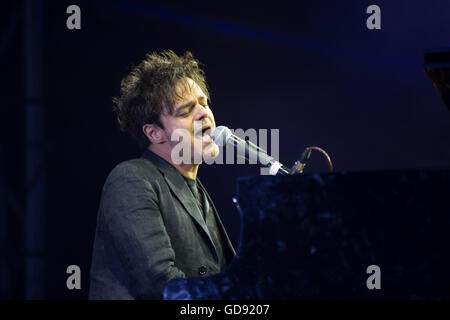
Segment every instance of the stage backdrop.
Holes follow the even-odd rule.
[[[64,299],[87,298],[92,247],[101,190],[109,171],[121,161],[141,156],[132,140],[119,131],[112,110],[112,97],[118,95],[121,78],[149,52],[171,49],[180,54],[189,49],[204,65],[217,125],[225,125],[231,128],[279,129],[280,161],[291,167],[306,146],[317,145],[329,152],[337,171],[346,171],[448,167],[450,163],[450,113],[438,97],[423,70],[424,48],[449,46],[450,22],[448,18],[450,3],[436,0],[418,1],[376,1],[381,10],[381,29],[369,30],[366,25],[368,7],[373,1],[319,1],[298,1],[295,5],[270,2],[258,5],[186,2],[168,5],[160,1],[45,1],[44,14],[43,56],[46,156],[45,164],[47,217],[46,294],[48,298]],[[26,254],[23,249],[24,220],[20,205],[24,199],[24,57],[23,24],[19,3],[9,5],[1,12],[5,35],[0,58],[2,98],[0,135],[3,169],[8,191],[19,206],[9,205],[7,251],[11,282],[10,297],[23,298],[25,285],[23,259]],[[211,194],[236,247],[239,239],[239,216],[231,200],[235,193],[236,177],[258,175],[260,170],[247,165],[201,165],[198,175]],[[66,267],[73,264],[81,266],[82,289],[69,291],[66,286]],[[75,3],[81,8],[81,30],[70,30],[66,27],[67,7]],[[313,153],[305,172],[327,171],[327,164],[320,155]],[[10,33],[8,28],[14,19],[18,21]]]

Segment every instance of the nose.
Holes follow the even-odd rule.
[[[206,108],[199,104],[197,104],[196,109],[197,109],[196,113],[195,120],[199,121],[203,121],[204,119],[208,117],[208,112]]]

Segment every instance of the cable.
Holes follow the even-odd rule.
[[[333,173],[334,169],[330,156],[327,154],[328,153],[321,148],[316,146],[311,146],[307,148],[311,149],[316,150],[322,153],[326,157],[329,167],[331,173],[332,171]]]
[[[300,174],[302,173],[305,166],[311,155],[312,151],[312,150],[316,150],[323,154],[326,158],[328,163],[330,172],[334,172],[334,168],[330,157],[322,148],[315,146],[310,146],[305,149],[301,156],[301,160],[300,161],[296,161],[290,172],[291,175],[296,174]]]

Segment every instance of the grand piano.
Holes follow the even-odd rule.
[[[164,299],[227,299],[450,299],[450,169],[425,169],[420,170],[324,173],[287,176],[260,176],[238,178],[236,201],[241,217],[241,235],[236,257],[227,268],[219,274],[205,278],[192,278],[172,280],[165,288]],[[370,284],[375,273],[374,268],[378,268],[379,283],[377,288]]]

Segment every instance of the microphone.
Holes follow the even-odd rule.
[[[283,165],[275,159],[267,154],[267,152],[249,141],[246,141],[234,135],[228,127],[224,126],[218,126],[213,132],[212,137],[213,141],[219,146],[221,147],[227,144],[232,145],[238,152],[238,156],[242,156],[248,160],[256,160],[258,166],[269,167],[269,174],[274,176],[277,175],[290,175],[290,169]]]

